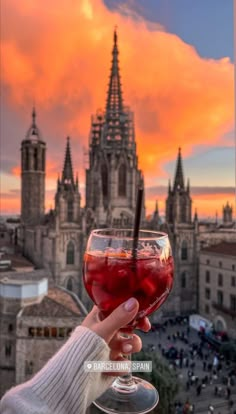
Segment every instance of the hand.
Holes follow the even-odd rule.
[[[135,298],[131,298],[122,304],[113,311],[108,317],[101,321],[99,319],[99,310],[97,306],[94,306],[92,310],[84,320],[82,325],[90,329],[105,340],[111,349],[110,356],[110,360],[122,360],[126,359],[121,354],[128,354],[138,352],[142,349],[142,343],[140,337],[134,334],[129,338],[122,337],[119,330],[133,320],[139,309],[139,303]],[[146,317],[142,319],[137,327],[145,332],[149,331],[151,327],[150,321]],[[116,373],[112,373],[112,375],[116,375]]]

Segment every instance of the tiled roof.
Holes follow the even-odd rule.
[[[83,316],[79,306],[72,297],[69,292],[65,292],[59,288],[53,288],[48,290],[48,294],[44,296],[44,297],[40,303],[36,303],[25,307],[22,311],[21,316],[55,317],[66,317],[71,316],[69,317],[75,316],[73,317]]]
[[[19,254],[12,254],[4,253],[1,258],[1,260],[10,260],[11,262],[11,267],[14,268],[34,268],[34,267],[33,263],[23,256]]]
[[[231,256],[235,256],[236,258],[236,242],[221,242],[221,243],[207,247],[201,250],[204,254],[206,252],[214,253]]]

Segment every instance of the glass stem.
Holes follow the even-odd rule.
[[[133,377],[132,374],[132,370],[128,373],[118,377],[113,383],[112,385],[118,392],[127,393],[136,391],[137,387]],[[131,363],[132,357],[131,359],[131,354],[127,354],[129,355],[125,355],[126,359],[130,362],[130,366],[131,368]],[[132,338],[132,334],[123,334],[122,332],[122,336],[126,338]]]

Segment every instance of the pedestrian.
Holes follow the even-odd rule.
[[[200,396],[202,390],[202,386],[201,383],[197,386],[196,390],[197,396]]]
[[[226,391],[227,395],[227,399],[230,399],[231,393],[231,389],[228,385]]]

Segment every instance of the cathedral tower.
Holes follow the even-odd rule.
[[[57,187],[57,192],[55,198],[55,208],[60,224],[65,223],[79,223],[80,219],[80,196],[78,182],[78,178],[74,178],[71,156],[70,143],[69,137],[67,137],[66,151],[65,152],[64,167],[62,173],[61,178],[58,178]]]
[[[179,147],[175,177],[173,187],[171,190],[171,185],[169,182],[168,196],[166,202],[166,220],[169,224],[180,223],[191,223],[191,213],[192,203],[190,195],[190,191],[189,180],[185,188],[182,164],[181,150]]]
[[[36,112],[33,107],[32,118],[32,123],[26,135],[26,137],[21,144],[21,219],[23,224],[39,224],[44,215],[45,191],[45,169],[46,145],[42,138],[39,130],[36,124]]]
[[[141,172],[138,168],[138,160],[136,152],[136,148],[133,113],[124,104],[122,93],[119,69],[117,34],[115,30],[114,35],[114,41],[112,53],[112,62],[106,104],[105,111],[99,111],[92,118],[89,147],[89,167],[86,171],[86,210],[87,230],[92,219],[97,226],[132,226],[135,208],[137,189],[139,185],[143,185],[143,177]]]
[[[224,207],[223,205],[223,224],[232,224],[233,222],[233,207],[229,205],[228,200],[227,203]]]

